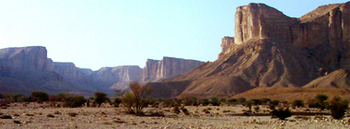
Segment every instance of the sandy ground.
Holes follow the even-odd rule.
[[[11,104],[11,106],[6,109],[0,109],[0,113],[12,115],[12,119],[0,119],[0,129],[22,128],[36,128],[40,129],[57,128],[63,128],[67,129],[74,128],[86,129],[101,128],[113,128],[124,129],[128,128],[133,129],[147,128],[154,129],[173,129],[184,128],[188,129],[195,128],[225,129],[256,128],[274,128],[278,129],[285,128],[291,128],[295,129],[306,128],[332,128],[337,129],[346,128],[350,128],[347,117],[341,120],[336,120],[329,117],[331,116],[324,116],[320,118],[313,116],[303,116],[300,118],[293,116],[284,121],[271,118],[271,116],[233,116],[232,114],[242,112],[242,110],[247,108],[240,106],[201,106],[197,107],[191,106],[186,106],[186,109],[190,112],[190,116],[183,113],[177,114],[171,112],[171,108],[163,108],[158,110],[163,110],[166,116],[164,117],[150,117],[129,115],[124,113],[123,114],[124,108],[106,107],[102,107],[98,108],[94,107],[68,108],[50,108],[40,107],[36,104],[37,108],[33,109],[33,104],[29,104],[27,107],[23,107],[22,104]],[[260,111],[263,112],[268,108],[261,106]],[[77,113],[77,115],[73,117],[68,115],[70,113]],[[146,108],[145,111],[150,112],[154,108]],[[204,109],[210,109],[208,114],[202,111]],[[20,124],[14,123],[15,120],[20,122]],[[48,114],[54,115],[49,118]]]

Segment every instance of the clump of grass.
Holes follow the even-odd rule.
[[[203,109],[202,111],[207,114],[210,114],[210,111],[207,109]]]
[[[180,112],[180,110],[178,106],[174,106],[176,107],[173,107],[172,112],[176,113],[177,114],[181,113]]]
[[[74,117],[79,114],[72,112],[71,112],[67,114],[70,115],[68,116]]]
[[[18,120],[14,120],[12,121],[16,124],[20,124],[22,123]]]
[[[54,118],[55,116],[51,114],[47,114],[47,117]]]
[[[24,115],[29,116],[35,116],[32,114],[27,113]]]
[[[54,114],[58,115],[61,114],[59,111],[55,111]]]
[[[190,115],[189,111],[185,108],[183,108],[182,111],[185,115]]]
[[[224,110],[221,112],[225,113],[232,112],[229,110]]]
[[[285,118],[292,116],[292,115],[289,110],[288,108],[284,109],[281,108],[277,110],[276,109],[271,112],[272,116],[276,116],[281,120],[285,120]]]
[[[2,115],[1,114],[0,119],[11,119],[13,118],[9,115]]]

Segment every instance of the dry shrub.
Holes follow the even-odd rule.
[[[152,88],[150,87],[145,87],[145,85],[141,85],[137,82],[131,82],[129,85],[129,86],[131,89],[132,90],[128,92],[121,97],[122,99],[122,104],[127,108],[127,112],[133,114],[141,115],[143,114],[144,102],[143,100],[152,92]],[[115,90],[118,91],[120,90]]]

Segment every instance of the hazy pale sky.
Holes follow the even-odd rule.
[[[292,17],[299,17],[317,8],[318,6],[333,3],[343,3],[347,0],[292,0],[287,1],[281,0],[257,0],[253,1],[247,0],[0,0],[0,48],[32,46],[45,46],[48,51],[48,57],[51,58],[56,62],[71,62],[75,63],[77,67],[88,68],[95,70],[105,66],[136,65],[144,68],[147,58],[154,59],[160,59],[165,56],[189,59],[194,59],[202,61],[215,61],[221,50],[221,38],[234,35],[234,15],[238,6],[246,5],[252,2],[257,3],[264,3],[281,11],[285,14]]]

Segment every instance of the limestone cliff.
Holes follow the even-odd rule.
[[[153,82],[161,80],[167,78],[171,78],[189,71],[200,65],[204,63],[204,62],[193,60],[189,60],[177,58],[169,57],[163,57],[163,59],[159,61],[160,60],[155,60],[149,59],[147,60],[146,65],[143,72],[143,82]]]

